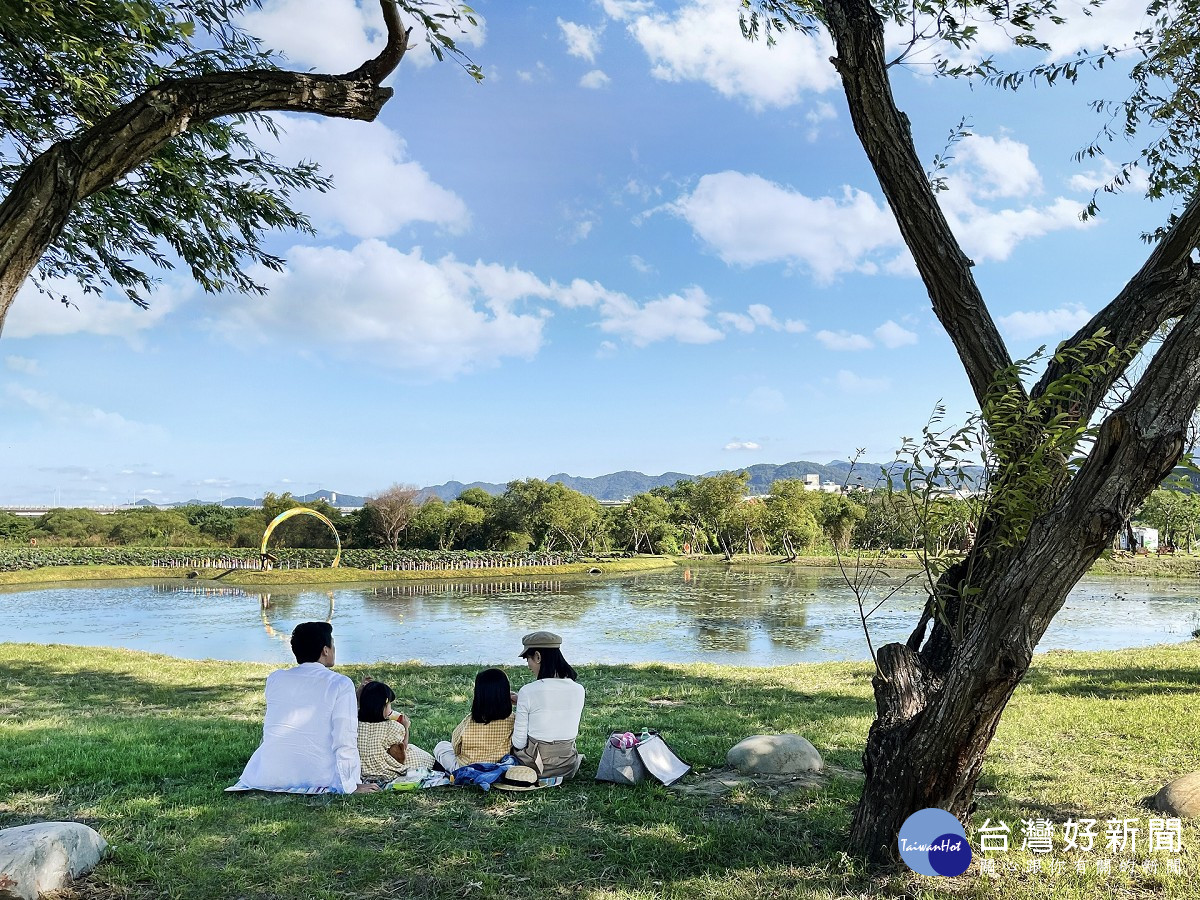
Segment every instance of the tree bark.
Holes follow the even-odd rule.
[[[227,116],[254,112],[289,111],[371,121],[394,92],[380,84],[397,66],[407,48],[408,36],[400,20],[394,0],[379,0],[389,36],[382,53],[345,75],[321,75],[278,70],[240,70],[182,79],[170,79],[154,86],[73,138],[56,143],[31,162],[0,205],[0,332],[14,297],[47,248],[55,241],[78,203],[127,175],[173,138],[187,131],[192,125]]]
[[[1200,238],[1200,198],[1195,199],[1122,292],[1068,343],[1075,348],[1104,327],[1118,349],[1140,349],[1155,330],[1174,317],[1179,319],[1127,400],[1104,421],[1089,456],[1072,477],[1064,459],[1050,486],[1040,487],[1029,532],[1017,546],[1002,542],[996,522],[983,521],[966,560],[944,575],[934,590],[945,605],[939,614],[932,602],[907,643],[880,647],[874,686],[876,713],[863,758],[866,782],[850,828],[852,848],[874,865],[892,865],[898,860],[898,833],[905,819],[917,810],[937,806],[967,822],[985,753],[1006,705],[1030,665],[1035,648],[1072,587],[1182,456],[1189,421],[1200,401],[1200,279],[1190,257]],[[825,18],[838,51],[834,63],[842,79],[854,125],[927,288],[935,312],[956,347],[981,407],[999,373],[1012,363],[971,274],[971,265],[950,231],[916,153],[906,117],[894,106],[883,51],[883,23],[868,0],[825,0]],[[1087,389],[1070,399],[1075,420],[1088,421],[1125,364],[1091,376]],[[1042,396],[1051,383],[1098,360],[1098,352],[1081,360],[1053,360],[1031,396]],[[980,592],[965,599],[957,591],[966,572]]]

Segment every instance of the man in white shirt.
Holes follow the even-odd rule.
[[[299,665],[270,673],[266,681],[266,709],[262,742],[254,753],[233,790],[254,789],[287,792],[367,793],[378,789],[375,785],[361,783],[361,766],[357,743],[357,704],[355,686],[348,677],[331,671],[336,659],[330,622],[306,622],[296,626],[291,637],[291,647]]]

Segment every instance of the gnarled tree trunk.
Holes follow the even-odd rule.
[[[1082,372],[1104,352],[1090,340],[1103,328],[1116,348],[1137,350],[1164,322],[1178,320],[1128,399],[1104,420],[1088,458],[1074,475],[1063,462],[1053,478],[1034,492],[1031,524],[1020,542],[1005,541],[998,523],[984,521],[967,560],[945,574],[936,589],[940,604],[931,603],[908,642],[879,648],[874,686],[877,712],[863,757],[866,782],[852,822],[852,848],[877,866],[896,862],[899,829],[910,813],[936,806],[967,822],[985,753],[1005,707],[1029,666],[1036,646],[1071,589],[1151,491],[1169,474],[1183,452],[1188,422],[1200,401],[1200,314],[1197,268],[1188,258],[1200,239],[1200,201],[1193,201],[1136,275],[1115,299],[1064,345],[1080,352],[1057,356],[1029,395],[1036,400],[1065,375],[1086,373],[1088,384],[1072,395],[1069,409],[1048,405],[1046,419],[1063,412],[1077,422],[1089,422],[1128,361]],[[974,280],[969,261],[950,230],[918,158],[907,120],[892,98],[883,51],[883,22],[868,0],[824,0],[825,19],[839,54],[833,61],[843,81],[852,120],[929,293],[934,311],[955,344],[981,408],[995,380],[1012,362]],[[965,570],[978,592],[965,599],[956,592]]]

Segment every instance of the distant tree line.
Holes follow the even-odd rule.
[[[440,550],[657,553],[771,554],[786,558],[839,551],[925,548],[936,553],[966,550],[970,543],[977,514],[972,501],[945,496],[923,504],[883,488],[842,494],[807,490],[802,480],[776,480],[768,497],[748,497],[745,472],[720,474],[640,493],[622,506],[603,506],[593,498],[560,484],[535,479],[512,481],[498,497],[478,488],[465,489],[454,501],[420,497],[419,489],[399,484],[381,492],[361,509],[347,514],[323,501],[300,504],[290,493],[265,495],[260,508],[231,508],[207,503],[160,509],[148,506],[105,514],[82,508],[56,508],[35,519],[0,513],[0,543],[99,546],[196,547],[258,547],[267,524],[281,512],[302,504],[319,511],[334,524],[344,547]],[[1200,495],[1160,489],[1150,496],[1138,520],[1159,528],[1164,540],[1190,550],[1200,526]],[[326,526],[308,516],[285,521],[272,536],[272,546],[301,549],[328,548],[333,542]]]

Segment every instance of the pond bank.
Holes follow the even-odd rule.
[[[54,566],[0,573],[0,585],[15,585],[80,581],[106,581],[128,579],[199,580],[216,580],[235,586],[310,585],[350,584],[372,582],[398,582],[437,579],[475,579],[520,576],[538,576],[629,573],[675,567],[676,561],[668,557],[637,557],[608,559],[551,566],[522,566],[469,569],[419,570],[370,570],[347,568],[280,569],[265,571],[250,569],[188,569],[183,567],[131,566]]]
[[[1141,840],[1133,853],[1062,851],[1061,826],[1066,817],[1136,821],[1144,840],[1149,812],[1140,801],[1179,773],[1200,769],[1200,729],[1193,714],[1200,673],[1195,644],[1103,653],[1056,652],[1039,657],[1007,709],[985,762],[971,836],[973,848],[985,819],[1011,826],[1014,850],[997,855],[999,878],[974,868],[958,879],[866,875],[842,853],[860,781],[838,777],[815,789],[775,791],[743,788],[718,796],[673,791],[651,784],[628,789],[592,781],[608,731],[655,727],[700,776],[723,765],[725,750],[750,733],[797,732],[811,739],[831,766],[855,771],[873,712],[870,665],[834,663],[755,668],[706,665],[580,666],[588,698],[579,745],[588,758],[579,778],[556,790],[514,795],[455,788],[346,798],[224,795],[261,737],[263,681],[272,665],[187,660],[122,650],[0,643],[0,760],[0,828],[46,820],[84,820],[110,841],[114,853],[61,900],[252,898],[459,897],[525,900],[582,896],[595,900],[812,898],[854,900],[883,895],[945,900],[1077,897],[1200,899],[1199,825],[1183,822],[1181,872],[1141,867],[1149,857]],[[338,668],[354,679],[369,674],[393,686],[420,747],[444,738],[467,710],[474,667],[376,664]],[[1059,825],[1054,854],[1037,857],[1019,851],[1021,819],[1050,819]],[[1112,862],[1110,874],[1096,872],[1100,855]],[[527,675],[509,666],[514,687]],[[1038,875],[1027,874],[1032,862],[1048,864]]]
[[[1099,558],[1086,574],[1093,576],[1126,576],[1156,578],[1200,578],[1200,555],[1175,553],[1160,555],[1136,556],[1128,555]],[[726,561],[722,555],[675,557],[679,565],[757,565],[838,568],[838,558],[832,555],[799,557],[790,561],[778,556],[735,554],[732,561]],[[921,568],[921,562],[914,552],[904,556],[863,556],[860,564],[889,570],[915,570]],[[851,572],[858,560],[852,551],[842,557],[842,564]]]

